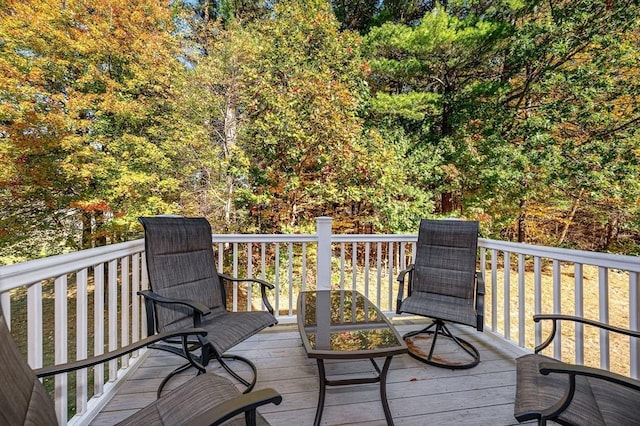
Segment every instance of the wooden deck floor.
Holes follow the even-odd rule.
[[[481,363],[472,369],[458,371],[433,367],[419,362],[407,355],[394,357],[389,371],[387,387],[389,406],[396,425],[508,425],[517,424],[513,416],[515,389],[515,358],[523,353],[521,349],[488,332],[480,333],[468,327],[452,327],[458,334],[474,344],[480,350]],[[258,382],[255,389],[272,387],[282,394],[283,402],[278,406],[265,406],[259,410],[273,426],[300,426],[313,424],[319,388],[315,360],[307,358],[295,325],[280,325],[264,331],[239,345],[229,352],[245,356],[254,361],[258,369]],[[154,400],[157,387],[162,379],[179,361],[178,357],[157,351],[151,351],[148,357],[93,422],[94,426],[112,425]],[[386,425],[380,400],[378,384],[328,388],[322,422],[326,425]],[[328,361],[327,374],[345,377],[376,372],[368,361]],[[401,334],[421,326],[399,317],[394,322]],[[174,387],[193,376],[192,372],[172,379],[165,389]],[[222,375],[220,367],[213,364],[210,370]]]

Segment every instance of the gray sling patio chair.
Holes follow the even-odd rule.
[[[217,272],[214,261],[211,227],[206,219],[169,216],[140,217],[145,233],[146,258],[150,289],[138,292],[144,297],[147,315],[147,330],[149,334],[172,331],[190,327],[202,327],[208,331],[207,337],[198,337],[189,348],[189,352],[198,354],[198,362],[206,367],[211,360],[217,360],[224,369],[246,387],[245,393],[251,391],[257,381],[257,369],[249,359],[236,355],[225,354],[229,349],[269,326],[277,324],[273,309],[267,297],[266,291],[275,288],[270,283],[257,279],[237,279]],[[228,312],[225,282],[248,282],[260,286],[262,302],[268,311],[259,310],[236,312]],[[252,377],[247,380],[227,365],[229,360],[241,361],[251,369]],[[185,357],[191,356],[180,346],[169,341],[164,344],[157,344],[152,346]],[[169,374],[158,388],[158,397],[168,380],[176,374],[193,366],[189,361]]]
[[[431,365],[455,369],[471,368],[479,363],[480,358],[478,350],[469,342],[452,334],[445,323],[450,322],[471,326],[479,331],[483,331],[484,303],[484,281],[481,273],[476,271],[478,229],[478,222],[457,220],[431,220],[423,219],[420,224],[417,246],[414,263],[400,273],[398,277],[399,287],[396,310],[397,314],[406,313],[427,317],[434,320],[426,328],[403,335],[409,349],[409,354],[416,359]],[[442,342],[452,342],[462,356],[453,356],[457,351],[447,354],[439,353],[437,342]],[[404,297],[405,277],[408,282],[407,298]]]
[[[539,353],[553,341],[560,321],[570,321],[589,325],[630,337],[634,340],[640,338],[640,332],[611,326],[600,322],[579,317],[564,315],[545,314],[534,316],[534,321],[552,320],[552,329],[547,339],[535,348],[535,353],[522,356],[516,360],[516,399],[514,409],[514,417],[520,422],[537,420],[539,425],[545,425],[548,420],[565,425],[584,425],[594,426],[603,425],[620,426],[640,424],[640,381],[598,368],[565,363]]]
[[[266,420],[256,412],[256,408],[266,404],[280,404],[282,397],[274,390],[269,388],[242,395],[231,381],[215,374],[208,373],[196,376],[121,422],[120,425],[215,425],[266,424]],[[46,426],[58,424],[53,402],[39,378],[46,377],[87,368],[122,356],[165,338],[180,338],[185,345],[188,336],[196,335],[205,336],[207,331],[200,329],[184,329],[180,331],[158,334],[114,351],[83,360],[32,370],[20,352],[8,328],[0,307],[0,425],[31,425]]]

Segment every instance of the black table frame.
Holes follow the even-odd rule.
[[[387,375],[393,355],[407,353],[407,348],[405,342],[381,311],[372,304],[380,317],[384,319],[387,327],[396,334],[399,343],[398,347],[384,348],[367,351],[362,351],[351,353],[347,351],[315,351],[310,348],[305,331],[303,314],[301,307],[300,294],[298,302],[298,323],[299,331],[309,358],[316,358],[319,374],[319,397],[313,426],[320,426],[324,406],[327,386],[338,386],[380,383],[380,396],[387,425],[393,426],[394,424],[388,404],[386,387]],[[335,380],[329,380],[326,375],[324,359],[369,359],[374,367],[378,375],[374,377],[369,377]],[[375,358],[385,358],[382,368],[376,363]],[[361,297],[366,297],[358,293]]]

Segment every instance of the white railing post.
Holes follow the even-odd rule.
[[[54,318],[54,364],[62,364],[68,362],[68,321],[67,298],[68,282],[67,275],[63,275],[55,279],[54,302],[55,307]],[[59,424],[63,425],[67,424],[68,414],[68,393],[67,395],[68,377],[66,372],[55,376],[54,380],[55,384],[55,402],[56,412]]]
[[[88,354],[89,331],[88,326],[89,322],[88,295],[88,268],[84,268],[76,273],[76,279],[77,284],[76,307],[76,359],[86,359]],[[76,371],[76,413],[84,414],[87,410],[88,392],[87,383],[88,385],[88,374],[86,369]]]
[[[574,263],[574,276],[575,296],[574,301],[575,311],[575,315],[579,317],[584,317],[584,292],[583,283],[584,279],[583,272],[583,265],[580,263]],[[579,365],[584,365],[584,324],[577,322],[575,324],[575,363]]]
[[[629,277],[629,325],[630,329],[638,331],[640,328],[640,315],[638,311],[640,304],[640,292],[638,288],[640,281],[640,273],[636,272],[630,272]],[[640,339],[630,337],[630,374],[632,378],[639,379],[640,377]]]
[[[503,301],[504,323],[504,335],[507,340],[511,340],[511,336],[510,325],[511,319],[510,286],[511,288],[510,279],[510,275],[511,271],[510,262],[511,252],[507,251],[503,251]]]
[[[599,321],[605,323],[609,323],[609,284],[608,269],[604,267],[599,267],[598,279],[599,283]],[[601,328],[600,333],[600,367],[606,370],[610,370],[610,345],[609,332]]]
[[[11,320],[10,299],[10,295],[9,291],[4,293],[0,293],[0,306],[4,316],[5,321],[10,330],[11,328]]]
[[[553,283],[553,314],[562,314],[561,283],[561,264],[559,260],[555,259],[553,261],[552,279]],[[562,360],[562,324],[560,321],[557,325],[557,333],[554,339],[554,357],[559,360]]]
[[[534,314],[539,314],[543,313],[542,310],[542,264],[540,256],[534,256]],[[535,346],[541,345],[542,341],[542,327],[539,322],[535,324]]]
[[[329,290],[331,287],[331,252],[332,230],[332,217],[316,217],[316,226],[318,242],[317,249],[317,279],[316,286],[317,290]]]
[[[32,368],[41,368],[43,364],[43,323],[42,294],[42,282],[38,282],[27,287],[27,330],[28,352],[28,362]]]

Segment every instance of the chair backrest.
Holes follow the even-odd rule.
[[[138,218],[144,227],[146,258],[150,288],[153,292],[168,298],[195,301],[203,304],[212,310],[211,316],[226,309],[219,276],[215,267],[211,238],[212,234],[210,225],[206,219],[166,216]],[[169,331],[193,326],[193,314],[191,309],[177,305],[168,305],[156,304],[156,327],[159,332]]]
[[[5,321],[1,307],[0,310],[0,424],[4,425],[19,424],[48,425],[57,425],[57,420],[53,402],[42,384],[38,379],[19,350]]]
[[[426,292],[473,301],[475,297],[475,279],[477,252],[477,245],[479,226],[478,222],[458,220],[431,220],[423,219],[420,224],[414,268],[411,291]]]

